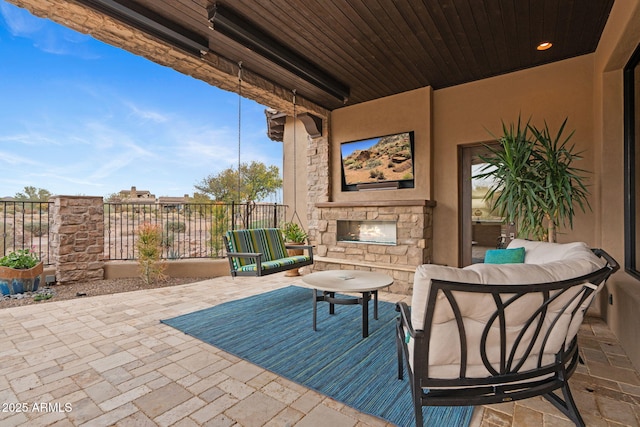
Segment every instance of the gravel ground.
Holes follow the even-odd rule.
[[[50,287],[42,287],[35,293],[23,293],[21,298],[5,297],[0,296],[0,309],[21,306],[31,304],[40,304],[52,301],[57,301],[109,294],[156,288],[179,285],[204,280],[203,278],[167,278],[166,280],[148,285],[144,284],[141,278],[123,278],[117,279],[102,280],[55,285]]]

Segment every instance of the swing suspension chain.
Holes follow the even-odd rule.
[[[297,160],[296,147],[296,122],[297,118],[296,107],[296,89],[292,89],[293,97],[293,166],[293,170],[294,174],[293,178],[294,198],[294,211],[292,214],[292,222],[297,213],[297,175],[296,164]]]
[[[241,121],[242,111],[241,107],[242,101],[242,60],[238,64],[238,170],[237,193],[238,203],[242,203],[241,196]]]
[[[292,89],[293,97],[293,159],[293,185],[294,193],[293,197],[294,209],[291,219],[291,222],[295,222],[296,218],[298,224],[302,227],[302,222],[297,212],[297,153],[296,124],[297,120],[296,99],[296,89]]]

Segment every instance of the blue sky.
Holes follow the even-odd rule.
[[[194,185],[207,176],[238,165],[238,96],[94,39],[47,20],[35,17],[25,10],[0,0],[0,197],[13,196],[27,186],[43,188],[54,194],[104,196],[135,186],[140,190],[148,190],[157,196],[181,196],[195,192]],[[266,137],[265,107],[247,99],[242,99],[241,162],[259,161],[282,169],[282,145]]]
[[[374,145],[380,138],[373,138],[370,139],[359,141],[350,142],[341,144],[341,153],[342,157],[346,157],[353,153],[354,151],[359,150],[367,149]]]

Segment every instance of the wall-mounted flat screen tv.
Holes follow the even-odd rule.
[[[408,132],[355,141],[341,143],[342,177],[342,191],[353,191],[371,189],[414,188],[414,168],[413,164],[414,142],[414,132]]]

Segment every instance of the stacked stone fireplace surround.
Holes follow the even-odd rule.
[[[332,201],[331,162],[328,120],[323,120],[322,135],[308,138],[306,155],[306,208],[308,215],[310,242],[315,246],[313,271],[340,269],[355,269],[378,272],[390,275],[395,280],[389,291],[397,293],[411,294],[415,270],[418,265],[432,262],[433,211],[437,202],[429,200],[396,200],[392,197],[381,197],[389,192],[368,191],[366,201]],[[342,242],[337,240],[337,220],[397,221],[397,240],[395,245],[379,245],[362,243]]]
[[[390,275],[395,280],[389,291],[397,293],[411,294],[415,269],[418,265],[432,262],[432,211],[435,203],[428,200],[390,200],[386,201],[352,202],[323,202],[314,204],[318,214],[316,234],[317,253],[313,270],[352,269],[381,272]],[[362,242],[340,241],[338,237],[338,221],[362,221],[366,224],[391,221],[396,223],[396,244],[381,244]]]

